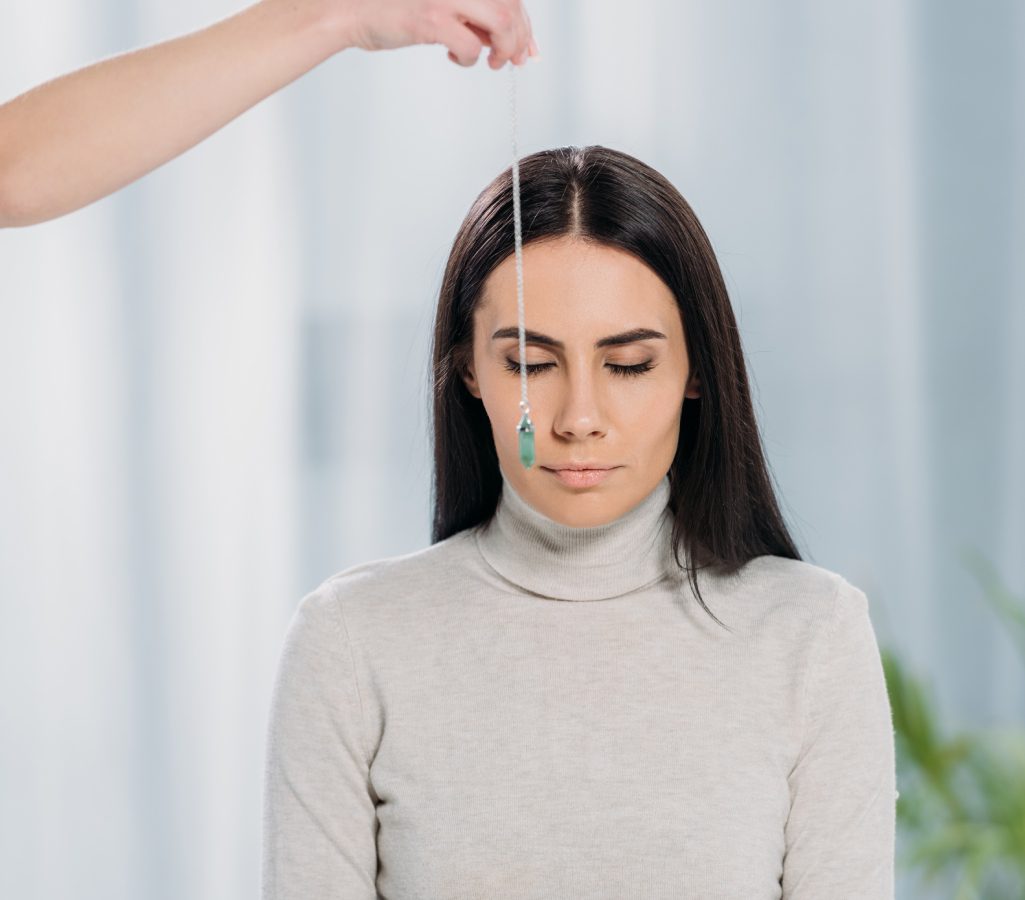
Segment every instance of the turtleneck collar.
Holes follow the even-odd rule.
[[[591,527],[574,527],[554,521],[533,508],[514,489],[503,472],[500,498],[493,518],[476,530],[476,540],[482,556],[501,576],[532,593],[558,600],[595,600],[616,597],[653,583],[679,569],[673,557],[671,538],[673,515],[668,506],[670,490],[668,473],[641,502],[611,522]]]

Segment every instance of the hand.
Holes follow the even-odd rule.
[[[445,44],[450,61],[469,67],[476,63],[483,46],[491,46],[488,63],[493,70],[501,69],[510,59],[516,65],[523,65],[529,56],[540,55],[522,0],[347,0],[346,16],[349,22],[349,45],[372,51],[390,49],[417,44]]]

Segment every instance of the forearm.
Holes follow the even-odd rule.
[[[335,12],[329,18],[319,0],[263,0],[196,32],[109,58],[49,81],[0,106],[0,225],[29,225],[73,211],[128,184],[201,141],[246,110],[344,48],[346,25]]]

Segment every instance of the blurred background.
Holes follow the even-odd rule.
[[[0,897],[92,900],[241,900],[258,896],[264,738],[272,680],[288,621],[302,596],[330,575],[357,562],[414,551],[430,543],[428,343],[443,268],[455,231],[479,190],[512,161],[508,70],[455,66],[439,44],[384,52],[344,51],[172,162],[111,197],[51,222],[0,233]],[[806,559],[839,572],[867,593],[894,701],[899,757],[898,898],[1025,897],[1025,253],[1025,5],[1020,2],[755,2],[751,0],[527,0],[542,56],[519,70],[519,151],[599,143],[631,153],[665,173],[694,208],[716,248],[743,335],[763,437],[787,517]],[[4,4],[0,19],[0,101],[99,58],[200,28],[243,7],[223,0],[39,0]]]

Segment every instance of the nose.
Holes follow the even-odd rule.
[[[605,407],[597,379],[586,365],[581,365],[569,373],[556,390],[553,427],[555,433],[567,439],[576,440],[603,436],[607,429]]]

